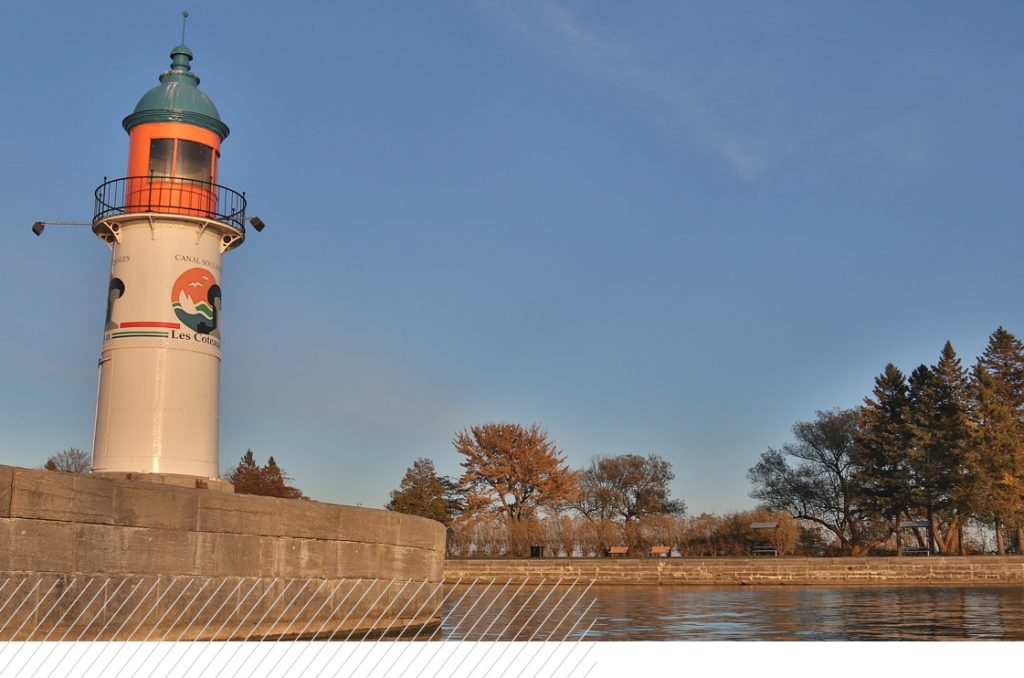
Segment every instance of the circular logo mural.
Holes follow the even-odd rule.
[[[221,290],[212,273],[204,268],[195,267],[186,271],[179,276],[172,287],[171,300],[175,315],[185,325],[200,334],[218,335],[218,318],[221,302]]]

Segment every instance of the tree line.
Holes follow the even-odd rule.
[[[223,478],[234,485],[234,493],[297,499],[307,499],[299,489],[289,484],[291,479],[277,463],[274,457],[270,456],[264,465],[258,464],[250,448],[241,458],[236,466],[225,470]],[[91,455],[78,448],[72,447],[51,455],[43,465],[43,470],[80,474],[92,472]]]
[[[817,526],[829,539],[831,551],[859,556],[895,541],[895,551],[901,554],[907,541],[930,553],[963,554],[970,549],[965,529],[973,520],[988,526],[995,533],[997,553],[1006,554],[1010,542],[1018,553],[1024,540],[1024,345],[1002,326],[990,335],[987,346],[970,370],[964,368],[951,344],[947,341],[934,365],[920,365],[907,376],[890,362],[875,379],[873,391],[859,408],[820,411],[814,421],[797,423],[792,430],[796,441],[779,449],[768,449],[747,475],[754,488],[750,494],[769,509],[787,512],[798,520]]]
[[[884,549],[902,553],[907,543],[929,553],[962,554],[979,549],[969,525],[984,524],[994,534],[999,555],[1024,548],[1024,344],[1000,326],[970,369],[965,369],[950,342],[946,342],[935,365],[920,365],[907,375],[890,362],[874,380],[874,389],[859,408],[819,411],[814,420],[793,425],[794,442],[765,451],[747,474],[759,507],[753,511],[685,518],[686,503],[671,496],[672,465],[657,454],[594,457],[585,468],[570,469],[564,455],[541,427],[491,421],[458,432],[451,441],[464,469],[458,479],[439,475],[430,459],[416,459],[391,495],[387,509],[431,518],[447,525],[449,555],[528,555],[531,546],[540,546],[550,555],[597,555],[622,544],[639,556],[655,545],[670,546],[681,555],[741,555],[753,542],[770,540],[780,553],[861,555]],[[225,475],[237,492],[305,499],[273,457],[260,466],[250,449]],[[74,447],[49,457],[44,469],[88,473],[90,456]],[[750,523],[771,521],[779,526],[770,534],[753,534]]]
[[[463,474],[457,479],[439,476],[431,459],[419,459],[408,469],[386,508],[439,520],[448,527],[448,554],[466,556],[528,555],[530,548],[539,546],[551,555],[597,555],[616,545],[625,545],[637,552],[654,543],[675,546],[680,531],[674,520],[685,512],[685,502],[671,497],[669,484],[675,477],[670,463],[659,456],[630,454],[596,457],[584,469],[569,469],[562,452],[539,425],[524,426],[506,422],[491,422],[467,428],[454,436],[453,447],[462,458]]]

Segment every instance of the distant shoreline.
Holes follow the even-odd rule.
[[[753,558],[722,557],[718,558],[608,558],[468,559],[450,559],[444,561],[444,577],[449,584],[460,579],[467,583],[475,579],[520,582],[546,580],[552,582],[561,578],[565,584],[576,579],[600,585],[760,586],[831,586],[866,585],[870,586],[997,585],[1024,585],[1024,556],[935,556],[810,558],[765,556]]]

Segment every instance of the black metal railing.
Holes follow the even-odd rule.
[[[121,214],[134,213],[149,213],[177,214],[199,217],[217,221],[244,232],[246,201],[245,195],[223,186],[203,181],[167,176],[150,175],[146,176],[127,177],[105,181],[95,190],[94,224],[104,219]]]

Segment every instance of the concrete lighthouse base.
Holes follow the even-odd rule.
[[[7,580],[3,596],[13,595],[8,608],[17,610],[0,639],[39,639],[56,627],[58,637],[141,639],[146,632],[156,639],[182,628],[186,638],[309,637],[318,629],[321,639],[331,634],[379,634],[436,624],[446,529],[435,521],[386,511],[300,500],[252,496],[148,482],[0,466],[0,580]],[[152,610],[145,619],[138,610]],[[205,595],[206,608],[198,608]]]
[[[139,482],[145,482],[182,487],[216,491],[234,494],[234,486],[229,482],[223,479],[181,474],[151,473],[121,472],[93,472],[89,476],[108,478],[121,479]]]

